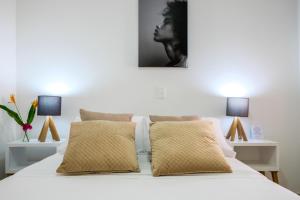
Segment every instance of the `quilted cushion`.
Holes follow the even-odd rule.
[[[222,151],[217,143],[212,123],[199,120],[201,121],[179,122],[155,122],[150,128],[150,137],[152,152],[152,171],[154,176],[182,174],[189,173],[212,172],[231,172],[231,167],[227,162]]]
[[[102,121],[97,121],[74,122],[71,125],[69,142],[66,150],[63,161],[57,170],[58,173],[71,174],[79,174],[103,172],[134,172],[139,171],[135,146],[135,123],[129,122],[122,122]]]
[[[107,113],[95,112],[89,111],[82,109],[80,109],[80,116],[82,121],[96,120],[100,120],[117,121],[131,121],[133,114],[119,114]]]
[[[150,115],[149,117],[151,121],[151,122],[168,121],[193,121],[201,119],[197,116],[192,115],[190,116],[162,116],[154,115]]]

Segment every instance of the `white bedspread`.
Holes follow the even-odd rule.
[[[150,164],[145,155],[139,156],[141,173],[119,174],[112,174],[100,175],[100,174],[76,176],[63,176],[56,174],[55,170],[62,160],[63,154],[56,154],[20,171],[12,176],[0,181],[0,200],[93,200],[97,199],[108,200],[192,200],[221,200],[225,199],[232,200],[300,200],[300,197],[284,188],[270,181],[266,178],[235,159],[228,159],[234,171],[232,174],[202,174],[183,176],[152,177],[150,168]]]

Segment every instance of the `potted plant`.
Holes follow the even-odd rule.
[[[13,104],[16,110],[16,112],[7,107],[8,106],[2,105],[0,103],[0,109],[1,109],[7,112],[7,114],[15,120],[17,124],[21,126],[24,132],[23,141],[25,142],[29,142],[28,131],[32,129],[31,123],[32,123],[35,116],[36,111],[38,104],[38,102],[36,98],[32,103],[28,113],[27,120],[25,121],[23,121],[22,117],[19,111],[19,109],[16,102],[16,98],[15,95],[10,95],[9,102],[11,104]]]

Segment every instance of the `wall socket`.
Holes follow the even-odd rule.
[[[166,88],[162,87],[156,87],[155,90],[155,99],[164,100],[166,97]]]

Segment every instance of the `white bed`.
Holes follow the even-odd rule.
[[[58,199],[87,200],[91,199],[117,200],[121,199],[126,200],[166,200],[170,199],[174,200],[195,200],[193,199],[218,200],[224,199],[233,200],[266,200],[270,199],[275,200],[287,200],[300,199],[300,197],[286,189],[270,181],[266,178],[237,160],[233,158],[227,158],[233,169],[233,174],[204,174],[177,176],[155,177],[151,175],[150,163],[145,155],[140,155],[139,158],[141,173],[113,174],[99,175],[101,174],[74,176],[63,176],[56,174],[55,170],[62,160],[63,154],[56,154],[43,160],[20,171],[12,176],[0,181],[0,200],[51,200]]]

